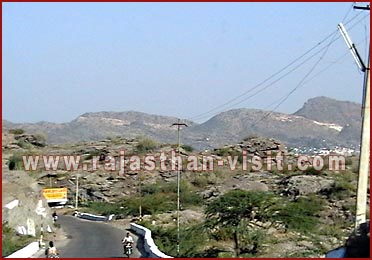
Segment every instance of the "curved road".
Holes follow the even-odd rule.
[[[66,245],[61,247],[55,246],[59,249],[61,258],[117,258],[126,257],[123,253],[121,241],[127,231],[124,231],[105,223],[84,220],[71,216],[60,216],[58,221],[68,237],[68,241]],[[132,235],[135,241],[135,247],[131,256],[132,258],[147,257],[143,248],[143,239],[137,237],[131,232]]]

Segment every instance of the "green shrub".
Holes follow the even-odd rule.
[[[333,186],[326,194],[328,198],[336,200],[343,199],[350,197],[354,194],[356,193],[356,179],[357,175],[351,172],[348,172],[348,171],[341,174],[337,174],[335,178],[335,183]]]
[[[153,151],[158,146],[156,142],[153,140],[149,138],[140,138],[140,139],[137,145],[136,146],[136,152],[139,153],[145,153]]]
[[[342,239],[345,234],[343,234],[342,229],[343,228],[337,225],[325,225],[321,227],[318,232],[321,236],[322,235],[330,237],[334,237],[340,239]]]
[[[279,212],[279,213],[273,218],[285,224],[288,229],[294,230],[303,233],[309,233],[313,232],[319,221],[317,215],[323,208],[325,203],[323,199],[316,196],[317,195],[312,195],[307,197],[301,197],[295,201],[291,201],[286,203]]]
[[[317,171],[314,167],[310,166],[311,167],[307,167],[303,172],[304,174],[309,175],[320,175],[322,172],[318,170]]]
[[[221,149],[217,149],[215,152],[216,155],[219,156],[224,156],[229,155],[230,151],[230,148],[219,148]]]
[[[353,193],[355,193],[356,187],[351,183],[344,180],[336,180],[334,185],[328,192],[328,194],[327,194],[330,199],[336,199],[334,200],[344,199],[349,197],[352,196]]]
[[[283,169],[279,171],[279,170],[276,171],[280,174],[291,176],[299,175],[303,175],[303,172],[298,168],[297,164],[290,163],[286,161],[284,161],[282,167],[283,165]]]
[[[18,129],[11,129],[10,128],[9,133],[16,135],[20,135],[24,133],[25,131],[22,129],[16,128]]]
[[[185,257],[192,258],[197,257],[203,254],[205,250],[204,248],[208,238],[205,232],[203,232],[203,228],[201,224],[195,224],[197,225],[185,226],[180,226],[180,253],[177,257]],[[154,225],[152,225],[148,222],[142,222],[141,224],[145,226],[151,230],[154,241],[157,246],[159,250],[171,256],[177,256],[177,247],[175,246],[177,243],[177,226],[165,227],[161,227]]]
[[[176,201],[177,191],[177,183],[173,182],[168,183],[164,182],[158,182],[154,184],[144,185],[142,188],[143,199],[147,199],[148,196],[151,195],[161,194],[167,198],[167,199],[172,201]],[[202,198],[196,192],[194,187],[190,183],[185,180],[181,180],[180,185],[180,200],[183,207],[194,205],[200,205],[202,202]]]
[[[109,136],[106,138],[112,142],[112,143],[116,145],[124,143],[122,142],[126,140],[125,139],[119,135],[115,136]]]
[[[181,189],[180,198],[181,203],[183,208],[186,207],[192,206],[196,206],[201,205],[203,201],[202,197],[193,190],[189,189]]]
[[[251,257],[258,253],[262,247],[263,244],[266,238],[266,232],[263,230],[257,229],[259,230],[248,230],[244,227],[240,228],[241,233],[239,236],[240,252],[240,256],[243,257]]]
[[[4,257],[9,255],[22,248],[34,240],[35,239],[31,236],[20,236],[16,235],[15,231],[10,227],[6,221],[2,223],[2,256]]]
[[[353,163],[353,161],[351,157],[346,157],[345,160],[345,165],[352,165]]]
[[[359,161],[357,162],[356,163],[352,165],[352,172],[358,174],[359,172]]]
[[[13,154],[9,159],[9,161],[8,166],[9,170],[23,170],[24,168],[22,156],[21,154]]]
[[[100,156],[102,154],[106,154],[106,152],[102,150],[93,150],[88,152],[90,153],[84,157],[84,160],[92,160],[94,156]]]
[[[138,208],[141,203],[142,203],[142,210],[143,214],[149,214],[153,215],[158,213],[162,213],[176,210],[176,197],[174,194],[158,193],[153,193],[155,194],[151,194],[144,196],[138,200],[136,200],[137,202]]]
[[[208,184],[209,181],[208,180],[207,176],[203,175],[200,175],[194,174],[191,180],[191,184],[192,184],[197,187],[200,188],[205,188]]]
[[[116,203],[98,202],[90,202],[87,206],[91,212],[104,215],[115,214],[119,215],[120,214],[126,215],[139,216],[139,209],[141,205],[142,214],[151,214],[151,215],[173,211],[177,210],[177,183],[171,183],[159,182],[155,184],[144,185],[141,190],[142,190],[141,196],[137,195],[125,198]],[[191,185],[185,181],[182,181],[180,187],[180,201],[183,209],[186,207],[193,205],[200,205],[202,202],[202,198],[196,193]]]
[[[194,148],[192,146],[188,145],[182,145],[181,148],[188,152],[193,152]]]
[[[119,207],[123,206],[121,204],[104,202],[93,201],[91,202],[87,202],[85,206],[89,209],[86,209],[91,213],[95,213],[101,215],[106,215],[115,214],[120,215],[118,214],[122,214],[125,212]]]
[[[236,150],[232,150],[231,148],[225,147],[223,148],[217,149],[215,152],[215,154],[222,157],[231,156],[231,157],[238,156],[238,162],[241,164],[243,162],[243,158],[242,153]]]
[[[24,149],[28,149],[32,148],[32,145],[30,143],[26,142],[23,140],[19,140],[17,143],[18,146]]]

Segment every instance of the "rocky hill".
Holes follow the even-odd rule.
[[[347,101],[342,101],[336,100],[326,97],[317,97],[308,100],[301,109],[294,113],[294,115],[301,116],[311,120],[330,123],[337,124],[341,126],[354,125],[361,125],[361,105],[353,102]]]
[[[260,247],[254,251],[253,256],[260,257],[319,257],[329,250],[341,245],[352,229],[356,194],[356,160],[350,159],[346,171],[339,174],[325,171],[321,172],[279,171],[275,168],[243,171],[240,159],[236,170],[231,170],[228,166],[228,155],[239,155],[242,149],[246,150],[249,156],[258,155],[265,160],[269,151],[274,154],[282,153],[287,156],[286,163],[291,162],[294,158],[281,142],[276,139],[252,136],[237,143],[232,143],[209,152],[201,152],[181,150],[181,156],[185,162],[188,155],[212,157],[225,163],[213,171],[193,170],[182,169],[181,195],[182,211],[180,222],[187,235],[187,241],[192,241],[190,251],[182,251],[183,256],[190,257],[197,253],[207,257],[230,256],[234,249],[234,242],[229,239],[204,239],[201,234],[191,228],[200,229],[206,222],[205,208],[209,203],[232,191],[255,192],[259,195],[272,194],[277,209],[285,208],[288,203],[294,206],[288,219],[286,210],[279,220],[272,219],[268,220],[253,217],[247,224],[251,227],[250,231],[259,232],[263,238],[257,242],[254,237],[243,244],[259,243]],[[176,201],[176,191],[177,173],[170,168],[163,170],[158,163],[154,171],[140,170],[130,170],[130,155],[137,154],[143,156],[149,153],[160,159],[160,152],[168,153],[174,150],[175,146],[165,144],[149,145],[145,139],[126,139],[117,137],[102,140],[59,145],[45,145],[40,137],[25,132],[12,130],[3,133],[3,205],[15,199],[20,200],[20,206],[13,210],[14,214],[3,208],[3,220],[8,220],[13,229],[27,221],[28,211],[33,211],[41,188],[52,187],[67,187],[69,202],[72,206],[76,197],[76,179],[79,174],[79,208],[84,211],[102,215],[116,214],[116,221],[120,218],[132,221],[138,217],[140,204],[144,220],[150,227],[158,244],[163,245],[162,250],[175,256],[173,240],[162,243],[161,238],[174,236]],[[82,161],[88,165],[88,170],[66,171],[61,161],[57,171],[46,171],[42,162],[36,171],[24,172],[21,165],[11,168],[11,163],[24,154],[59,155],[81,155]],[[127,156],[124,162],[127,170],[123,175],[104,168],[110,157],[117,158],[119,150],[125,150]],[[97,170],[90,170],[91,157],[105,154],[105,160],[99,162],[100,166]],[[193,244],[204,243],[202,249],[198,249]],[[168,157],[164,164],[171,165],[172,158]],[[40,222],[35,221],[36,230],[40,228]],[[148,149],[140,150],[146,144]],[[309,225],[295,225],[303,222]],[[318,203],[321,210],[316,210]]]
[[[257,135],[276,138],[284,142],[290,146],[299,146],[310,145],[319,146],[324,138],[328,144],[345,144],[344,140],[339,140],[338,135],[342,129],[340,125],[325,123],[319,123],[301,116],[291,115],[276,112],[270,113],[261,110],[243,109],[235,109],[220,114],[214,117],[203,124],[196,126],[192,129],[187,129],[199,133],[199,134],[208,133],[208,138],[218,145],[235,142],[247,136],[253,135]]]
[[[3,257],[25,246],[29,243],[40,239],[41,232],[42,228],[44,232],[44,243],[46,237],[50,235],[49,232],[54,232],[56,229],[52,221],[52,211],[48,206],[46,201],[41,195],[41,187],[31,175],[22,170],[18,170],[15,164],[9,163],[14,159],[16,154],[22,151],[28,151],[32,149],[39,149],[44,146],[43,140],[37,140],[37,137],[23,133],[15,134],[3,131],[2,136],[2,202],[2,222],[3,226],[2,249],[2,253]]]
[[[299,110],[293,114],[288,114],[252,109],[235,109],[218,114],[202,124],[186,121],[189,127],[184,130],[182,136],[183,143],[190,145],[199,150],[210,149],[237,142],[250,135],[258,135],[266,137],[272,137],[280,140],[289,146],[309,146],[318,147],[338,145],[345,146],[355,146],[359,144],[361,121],[360,112],[360,104],[344,101],[340,101],[324,97],[312,98]],[[119,136],[126,138],[134,138],[140,136],[147,136],[164,143],[176,143],[176,131],[169,126],[178,120],[174,117],[161,116],[131,111],[128,112],[107,112],[87,113],[80,116],[71,122],[59,124],[46,122],[42,122],[30,124],[17,124],[3,120],[3,127],[8,129],[15,128],[22,128],[31,133],[45,134],[49,143],[73,143],[78,141],[97,140]]]

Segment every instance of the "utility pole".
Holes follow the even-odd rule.
[[[139,191],[140,195],[139,193],[140,198],[139,213],[139,219],[141,223],[142,219],[142,181],[141,176],[138,176],[139,180]]]
[[[369,164],[370,130],[370,67],[370,59],[368,54],[368,65],[364,77],[364,100],[362,110],[363,116],[362,123],[361,146],[360,159],[358,173],[357,203],[356,210],[355,229],[358,230],[360,224],[366,222],[367,193],[368,184]]]
[[[368,54],[368,64],[369,65],[365,66],[362,59],[359,54],[355,46],[352,42],[342,24],[339,24],[338,27],[358,66],[361,71],[364,72],[363,98],[362,107],[362,125],[360,154],[358,174],[357,199],[356,206],[355,228],[356,232],[358,232],[360,224],[365,223],[366,221],[367,196],[369,164],[370,128],[370,57],[370,51]],[[354,6],[354,9],[366,10],[369,11],[369,5],[364,7],[360,6]]]
[[[180,166],[177,162],[177,257],[179,257],[180,245],[180,217],[179,219],[180,211]],[[178,122],[171,125],[172,126],[170,127],[177,126],[178,147],[178,158],[180,158],[180,132],[181,126],[189,127],[186,125],[188,124],[182,123],[181,124],[180,119],[178,119]]]
[[[79,174],[77,174],[76,177],[76,188],[75,203],[75,208],[77,211],[78,207],[78,200],[79,194],[78,196],[79,188]]]
[[[370,143],[370,50],[368,53],[368,64],[365,68],[364,75],[363,96],[362,115],[362,127],[361,140],[360,157],[358,173],[357,203],[356,208],[355,230],[358,232],[360,224],[365,223],[366,221],[367,194],[368,183],[369,165],[370,149],[369,151]],[[354,6],[354,9],[369,11],[370,7],[369,4],[365,6]]]

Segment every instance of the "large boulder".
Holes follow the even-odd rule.
[[[23,135],[18,135],[14,137],[18,142],[22,142],[34,145],[35,146],[43,147],[46,145],[45,140],[46,139],[42,136],[41,135],[39,136],[28,134],[21,134]]]
[[[256,191],[260,191],[265,192],[269,190],[268,186],[265,184],[261,182],[257,181],[250,181],[245,178],[232,178],[232,179],[226,182],[222,185],[212,186],[208,189],[202,192],[201,191],[201,196],[205,199],[210,199],[215,198],[226,193],[231,190],[237,190]]]
[[[296,176],[292,176],[283,180],[281,184],[283,187],[283,193],[290,196],[307,195],[312,193],[316,193],[325,192],[333,188],[335,181],[330,179],[326,177],[313,175],[298,175]]]
[[[41,228],[45,230],[50,230],[53,226],[52,213],[46,201],[41,194],[42,194],[41,187],[37,184],[35,180],[22,171],[13,171],[11,172],[3,168],[2,191],[2,221],[8,223],[8,225],[22,235],[27,235],[36,236],[40,234]]]

